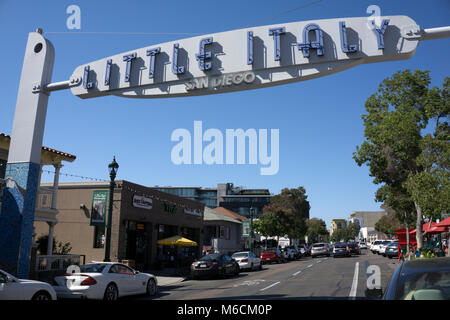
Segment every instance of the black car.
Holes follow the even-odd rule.
[[[396,242],[394,242],[390,244],[386,247],[385,253],[382,255],[389,257],[387,258],[391,259],[394,257],[398,257],[398,243]]]
[[[240,270],[239,265],[236,260],[232,259],[229,255],[217,253],[218,254],[211,254],[203,256],[200,260],[193,262],[191,266],[191,275],[193,279],[197,279],[201,277],[223,277],[231,275],[238,275]]]
[[[358,244],[354,242],[350,242],[346,244],[348,245],[347,246],[351,254],[360,255],[361,253],[360,249]]]
[[[344,256],[347,257],[351,256],[351,254],[349,248],[346,243],[342,242],[338,242],[340,243],[336,243],[333,245],[333,249],[332,252],[334,257]]]
[[[441,257],[437,258],[429,258],[406,261],[400,264],[392,276],[389,284],[383,298],[386,300],[450,300],[450,257]]]

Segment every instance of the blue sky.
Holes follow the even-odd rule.
[[[375,186],[366,167],[358,167],[352,158],[356,146],[362,143],[364,130],[361,116],[364,112],[364,102],[374,92],[383,79],[402,69],[425,69],[431,71],[432,85],[441,86],[445,76],[449,76],[450,39],[421,42],[413,58],[407,60],[364,65],[326,77],[298,83],[256,90],[198,97],[161,99],[130,99],[111,97],[81,100],[67,91],[52,92],[49,102],[44,139],[44,145],[77,155],[76,161],[63,167],[62,173],[104,179],[108,179],[107,166],[114,154],[120,166],[117,178],[149,186],[159,185],[212,187],[219,183],[229,182],[251,188],[268,188],[275,194],[285,187],[305,186],[311,205],[311,217],[323,218],[329,225],[332,218],[347,218],[353,210],[379,210],[380,203],[374,201]],[[11,134],[18,87],[27,35],[38,27],[43,28],[45,36],[53,43],[56,53],[53,81],[67,80],[77,66],[115,54],[189,36],[183,35],[86,35],[73,30],[71,34],[56,34],[50,32],[66,32],[67,7],[74,3],[81,8],[81,32],[137,32],[206,34],[252,26],[318,19],[368,16],[365,9],[372,4],[379,5],[382,15],[409,15],[424,29],[450,25],[450,4],[449,0],[403,1],[324,0],[308,7],[279,16],[277,14],[312,2],[312,0],[290,1],[233,0],[220,2],[164,1],[87,1],[43,0],[39,2],[0,0],[0,27],[4,44],[0,53],[0,89],[2,100],[0,108],[0,132]],[[170,135],[176,128],[185,128],[193,132],[194,120],[202,120],[204,129],[216,128],[225,133],[225,129],[280,129],[280,170],[275,176],[261,176],[257,165],[174,165],[170,157],[174,142],[170,142]],[[43,174],[42,181],[52,181],[52,175]],[[61,181],[81,180],[62,176]]]

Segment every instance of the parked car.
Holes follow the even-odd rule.
[[[378,253],[379,247],[381,243],[382,245],[383,240],[376,240],[373,242],[372,243],[370,247],[371,252],[374,254]]]
[[[398,257],[398,244],[397,242],[393,242],[387,246],[385,251],[384,256],[386,256],[390,259],[392,259],[394,257]]]
[[[332,254],[333,252],[333,257],[340,257],[344,256],[347,257],[351,256],[351,254],[349,248],[346,243],[342,242],[338,242],[340,243],[336,243],[333,245],[333,249]]]
[[[302,256],[302,254],[299,247],[295,245],[290,247],[289,248],[293,250],[294,254],[294,259],[296,260],[301,258]]]
[[[361,253],[358,243],[354,242],[349,242],[351,243],[347,243],[347,248],[348,246],[349,251],[351,254],[360,255]]]
[[[314,245],[313,243],[311,250],[311,254],[312,258],[314,258],[318,256],[324,255],[328,257],[330,256],[330,249],[327,243],[315,243]]]
[[[387,240],[385,241],[384,241],[379,245],[378,254],[385,256],[385,253],[386,247],[390,244],[394,242],[391,240]]]
[[[248,251],[244,251],[246,252],[238,252],[234,253],[231,257],[236,260],[239,266],[240,270],[249,270],[260,269],[262,268],[261,259],[254,254],[255,253]]]
[[[8,273],[0,269],[0,300],[56,300],[57,296],[55,291],[50,284],[43,282],[31,280],[19,279]]]
[[[80,273],[65,274],[54,278],[53,285],[58,298],[80,298],[93,299],[116,300],[120,297],[124,296],[142,294],[155,295],[157,291],[157,280],[154,275],[137,271],[123,264],[115,262],[93,262],[93,263],[80,266]]]
[[[289,247],[286,247],[281,250],[281,251],[284,256],[285,260],[294,260],[295,258],[295,254],[293,250]]]
[[[368,248],[365,242],[360,242],[359,244],[359,248],[362,249],[367,249]]]
[[[260,254],[260,258],[262,263],[274,263],[272,262],[280,263],[285,262],[285,260],[284,256],[279,249],[266,249]]]
[[[227,254],[214,253],[214,254],[205,255],[197,261],[193,262],[191,266],[191,274],[193,279],[197,279],[201,277],[223,277],[231,275],[237,276],[240,272],[240,268],[238,262]]]
[[[402,262],[397,268],[391,278],[383,297],[386,300],[450,300],[450,257],[441,257],[437,258],[432,258],[420,259]]]
[[[306,256],[306,250],[304,245],[300,244],[301,245],[296,246],[298,245],[295,246],[298,252],[300,259],[302,256]]]
[[[305,247],[306,252],[306,256],[311,256],[311,253],[312,245],[304,245]]]

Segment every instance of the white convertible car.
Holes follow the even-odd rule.
[[[94,263],[84,265],[80,267],[79,273],[66,274],[54,278],[53,287],[55,290],[58,298],[80,298],[93,299],[116,300],[122,296],[143,294],[152,295],[156,294],[157,290],[157,280],[155,276],[147,273],[140,273],[123,264],[115,262],[92,262]]]
[[[43,282],[33,280],[19,279],[0,269],[0,300],[56,300],[57,298],[55,291],[50,284]]]

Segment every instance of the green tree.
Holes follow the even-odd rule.
[[[396,230],[400,228],[401,226],[398,220],[392,215],[385,215],[379,219],[375,225],[375,230],[391,236],[395,234],[396,234]]]
[[[307,230],[306,221],[309,216],[310,206],[309,202],[307,199],[306,191],[304,187],[293,188],[295,189],[284,188],[279,195],[272,196],[270,206],[283,209],[277,211],[276,216],[278,217],[279,221],[283,227],[285,234],[291,239],[303,239]]]
[[[261,235],[265,237],[277,237],[285,235],[285,231],[283,226],[280,222],[279,217],[287,214],[284,213],[282,208],[273,205],[269,205],[264,208],[263,214],[258,219],[253,221],[253,227],[256,232]],[[267,238],[266,240],[266,247],[267,245]]]
[[[437,88],[429,89],[430,79],[429,72],[417,70],[413,73],[408,70],[394,74],[391,78],[385,79],[379,87],[378,91],[367,99],[365,106],[367,113],[362,116],[365,127],[365,140],[354,154],[354,159],[359,166],[368,164],[374,184],[383,184],[376,194],[376,201],[383,201],[397,212],[399,219],[403,216],[403,220],[407,222],[409,214],[414,216],[416,220],[416,236],[418,247],[423,248],[423,234],[422,229],[423,215],[430,218],[443,211],[448,210],[448,167],[442,166],[445,161],[439,163],[437,159],[443,160],[448,149],[448,123],[444,120],[448,118],[448,79],[444,84],[443,91]],[[423,137],[421,133],[427,129],[428,121],[434,117],[436,121],[436,131],[434,137]],[[431,146],[431,140],[436,143]],[[447,144],[441,142],[446,139]]]
[[[316,241],[313,239],[319,239],[321,235],[322,236],[326,236],[328,235],[328,231],[326,228],[326,224],[324,220],[317,218],[311,218],[306,221],[307,229],[306,235],[308,236],[309,241]]]

